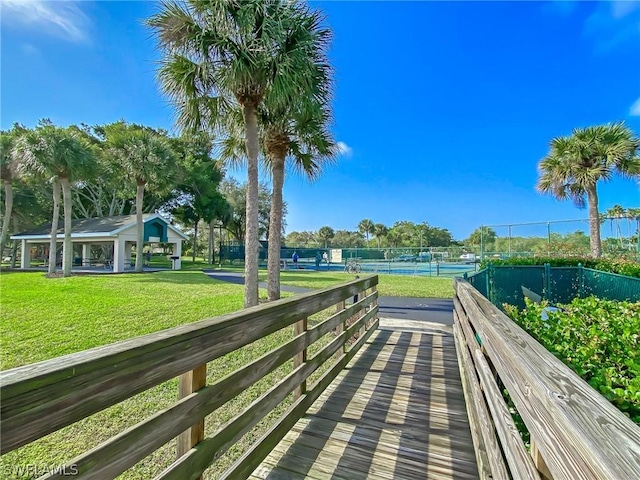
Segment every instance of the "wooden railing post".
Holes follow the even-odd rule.
[[[363,324],[359,331],[358,338],[365,334],[366,328],[366,324]],[[360,296],[360,300],[366,299],[367,293],[366,289],[361,292]],[[364,306],[361,311],[359,313],[358,318],[360,318],[365,315],[367,310]]]
[[[206,363],[192,370],[179,376],[179,399],[184,398],[206,386]],[[177,437],[177,458],[181,457],[197,444],[204,439],[204,418]]]
[[[530,452],[535,466],[538,471],[543,479],[544,480],[553,480],[552,474],[550,472],[537,446],[537,442],[532,438],[530,438]]]
[[[308,325],[308,319],[304,318],[294,324],[294,338],[301,334],[307,331]],[[294,362],[293,366],[294,370],[307,361],[307,347],[294,356]],[[296,389],[294,393],[294,398],[296,399],[306,392],[307,383],[304,380]]]
[[[343,320],[336,328],[336,336],[340,336],[345,330],[346,320]],[[336,307],[336,312],[340,312],[345,309],[346,303],[344,300],[340,302],[339,302]],[[342,348],[343,353],[347,351],[346,341]]]

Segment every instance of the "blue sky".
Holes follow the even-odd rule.
[[[587,211],[536,193],[537,163],[546,154],[550,138],[570,134],[571,128],[622,120],[640,134],[640,2],[552,2],[316,2],[312,5],[323,10],[334,33],[330,57],[336,72],[333,131],[345,150],[337,164],[327,169],[321,179],[313,183],[292,175],[287,180],[284,193],[289,209],[287,230],[315,230],[326,224],[338,229],[354,229],[363,217],[389,225],[398,220],[423,221],[449,230],[460,240],[480,225],[587,218]],[[17,121],[33,127],[39,118],[48,117],[61,126],[80,122],[95,124],[123,119],[171,129],[174,113],[157,89],[154,72],[158,55],[151,35],[141,22],[158,8],[155,2],[57,2],[2,0],[1,61],[1,127],[7,128]],[[601,212],[617,203],[629,208],[640,206],[639,184],[620,179],[599,186]],[[523,227],[521,234],[544,234],[546,226],[532,232]],[[577,224],[567,224],[566,229],[587,228]],[[242,170],[230,173],[242,180]]]

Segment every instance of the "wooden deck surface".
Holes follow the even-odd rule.
[[[252,474],[251,479],[423,479],[428,478],[464,480],[479,478],[464,399],[451,327],[421,322],[382,319],[380,330],[374,333],[365,346],[265,460]]]

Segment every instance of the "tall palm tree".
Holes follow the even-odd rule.
[[[372,220],[368,219],[364,219],[359,222],[358,227],[358,231],[365,236],[367,244],[368,246],[369,240],[369,235],[373,233],[375,226],[375,225]]]
[[[245,250],[245,307],[258,305],[258,159],[259,153],[258,110],[266,95],[282,104],[295,103],[297,94],[312,84],[313,78],[308,76],[308,53],[299,44],[299,37],[306,41],[306,35],[301,35],[300,23],[309,16],[307,6],[285,0],[258,0],[250,2],[240,2],[232,0],[212,0],[208,2],[168,0],[162,4],[161,11],[149,19],[147,24],[154,29],[165,57],[159,71],[160,84],[178,109],[178,125],[189,128],[220,128],[230,107],[234,103],[242,108],[246,141],[248,186],[247,199]]]
[[[602,252],[599,221],[597,185],[598,181],[607,181],[616,173],[626,177],[640,177],[640,160],[637,156],[640,141],[624,123],[614,123],[598,126],[574,129],[571,136],[554,138],[550,143],[549,154],[539,162],[540,174],[537,185],[538,191],[550,194],[560,200],[570,199],[581,209],[588,203],[590,231],[590,250],[593,257],[599,258]]]
[[[0,131],[0,177],[3,183],[5,198],[5,210],[2,222],[0,237],[0,256],[3,256],[3,252],[8,233],[8,230],[11,218],[13,203],[13,178],[15,174],[16,167],[12,153],[14,141],[14,136],[8,131]]]
[[[63,275],[66,277],[71,275],[73,252],[71,239],[72,213],[71,182],[90,174],[94,160],[92,149],[78,131],[70,128],[56,127],[48,121],[42,121],[36,129],[28,131],[22,135],[16,143],[15,150],[21,170],[36,172],[50,177],[53,184],[53,210],[49,257],[49,273],[55,272],[60,190],[62,188],[64,218],[63,265]]]
[[[381,246],[381,239],[386,236],[388,232],[388,229],[384,224],[380,223],[376,223],[378,224],[374,224],[373,232],[372,232],[376,238],[377,243],[377,247],[380,248]]]
[[[137,233],[135,271],[142,272],[143,268],[144,227],[143,218],[143,206],[145,187],[162,188],[172,176],[176,161],[175,154],[168,140],[152,129],[133,124],[128,124],[123,121],[104,126],[104,131],[107,150],[122,169],[131,184],[135,183],[136,189],[135,205]]]
[[[270,165],[273,185],[269,230],[267,291],[269,300],[280,299],[280,255],[283,214],[283,189],[285,174],[285,163],[287,158],[291,159],[291,164],[294,169],[312,180],[318,177],[323,165],[332,160],[335,150],[335,145],[326,128],[329,116],[324,102],[309,102],[300,109],[289,113],[283,110],[278,112],[281,116],[273,118],[268,127],[265,137],[265,148]]]

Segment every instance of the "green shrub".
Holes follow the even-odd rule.
[[[605,259],[596,259],[588,257],[554,258],[547,257],[525,258],[514,258],[505,259],[495,259],[489,260],[491,264],[496,266],[507,265],[513,266],[528,265],[543,265],[547,263],[554,267],[577,266],[580,262],[584,267],[633,277],[640,278],[640,263],[634,261],[623,259],[617,259],[613,260]],[[479,268],[485,268],[489,261],[484,261]]]
[[[640,424],[640,302],[618,302],[591,297],[583,299],[575,299],[569,304],[562,307],[564,311],[546,312],[549,319],[545,320],[541,317],[546,303],[535,304],[526,299],[526,308],[520,312],[516,307],[505,305],[505,310],[507,314],[546,348],[603,395],[636,423]]]

